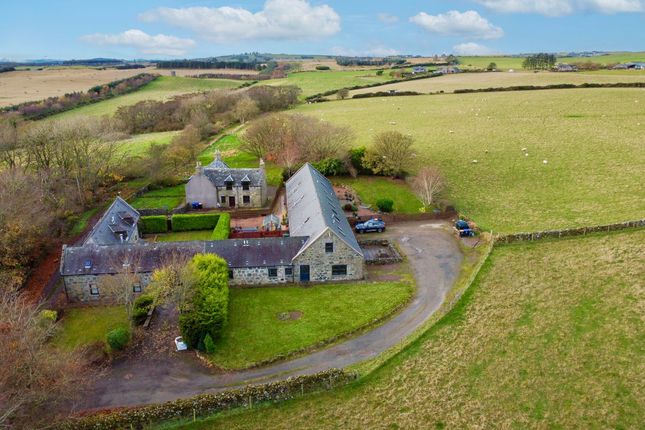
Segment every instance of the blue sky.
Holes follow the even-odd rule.
[[[616,50],[645,51],[645,0],[427,0],[423,1],[337,0],[261,0],[247,1],[225,0],[198,1],[158,0],[62,1],[24,0],[3,2],[0,11],[0,57],[9,59],[114,57],[121,58],[179,58],[202,57],[252,51],[283,53],[354,55],[418,54],[427,55],[438,53],[483,54],[549,51]]]

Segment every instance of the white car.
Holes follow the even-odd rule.
[[[174,341],[176,346],[177,351],[184,351],[188,349],[188,347],[186,343],[184,342],[182,337],[180,336],[181,337],[176,337]]]

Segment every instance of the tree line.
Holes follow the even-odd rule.
[[[552,54],[544,53],[538,53],[540,54],[531,55],[525,58],[522,65],[523,68],[529,70],[547,70],[551,69],[555,66],[557,59],[556,55]]]
[[[212,60],[169,60],[167,61],[161,61],[157,62],[157,68],[164,69],[232,69],[255,70],[262,70],[262,63],[255,61],[234,61]]]

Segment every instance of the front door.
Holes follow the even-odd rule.
[[[233,196],[229,196],[229,207],[235,207],[235,197]]]
[[[308,265],[300,265],[300,281],[303,282],[309,282],[310,280],[310,266]]]

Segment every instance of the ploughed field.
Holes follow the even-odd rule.
[[[642,426],[645,384],[642,376],[644,372],[645,330],[642,323],[645,291],[645,230],[640,230],[549,242],[535,242],[497,247],[471,287],[456,307],[410,348],[360,383],[349,387],[267,407],[235,412],[200,422],[174,427],[183,429],[324,428],[638,428]]]
[[[645,187],[643,137],[645,130],[645,89],[576,89],[517,92],[374,98],[339,101],[299,106],[296,111],[352,127],[356,133],[356,145],[369,146],[377,133],[390,130],[412,135],[415,140],[414,152],[418,161],[439,166],[449,181],[449,197],[461,211],[485,228],[500,232],[534,231],[608,223],[642,218],[645,213]]]

